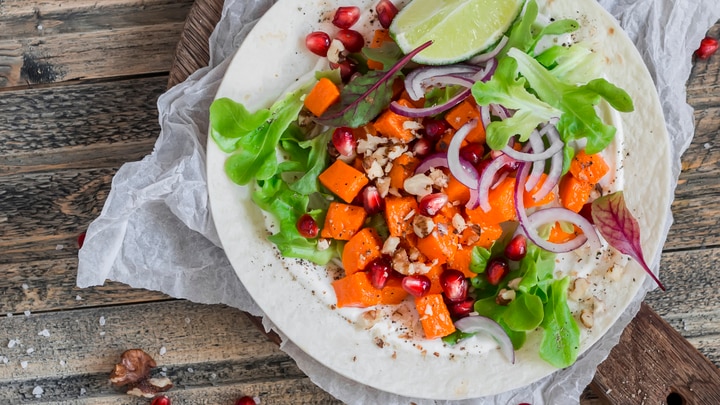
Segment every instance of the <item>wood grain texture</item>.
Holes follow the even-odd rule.
[[[186,16],[192,4],[192,0],[172,1],[152,1],[145,2],[124,2],[120,1],[102,2],[73,1],[64,4],[59,2],[28,2],[8,1],[0,2],[0,47],[0,88],[90,78],[101,78],[166,72],[173,59],[173,51],[181,34]]]
[[[108,307],[15,316],[3,320],[0,342],[13,342],[0,349],[0,401],[5,404],[33,402],[32,390],[38,386],[43,388],[42,402],[85,403],[146,404],[148,400],[137,400],[108,384],[109,373],[127,348],[142,348],[157,360],[158,366],[154,373],[167,375],[179,389],[170,393],[176,404],[230,404],[241,395],[259,396],[264,404],[318,403],[337,403],[330,396],[309,382],[292,360],[249,323],[240,311],[226,307],[195,304],[183,301],[168,301],[158,303]]]

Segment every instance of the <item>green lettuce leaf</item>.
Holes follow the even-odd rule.
[[[543,336],[539,353],[541,358],[557,368],[566,368],[575,362],[579,353],[580,339],[580,330],[567,304],[567,292],[570,280],[567,276],[566,278],[553,281],[549,287],[549,300],[544,306],[545,317],[542,322]]]

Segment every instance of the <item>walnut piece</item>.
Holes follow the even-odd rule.
[[[169,390],[173,385],[171,381],[165,377],[161,378],[150,378],[150,371],[157,366],[155,360],[141,349],[131,349],[122,353],[120,362],[116,364],[110,375],[110,382],[119,387],[128,386],[127,394],[150,398],[154,397],[157,393]]]

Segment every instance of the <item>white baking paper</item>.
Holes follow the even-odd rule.
[[[118,281],[135,287],[161,291],[171,296],[208,304],[223,303],[257,315],[263,315],[240,282],[221,248],[209,210],[205,171],[205,148],[208,124],[208,109],[233,54],[256,21],[275,2],[271,0],[226,0],[220,21],[210,39],[211,58],[209,66],[201,69],[160,97],[158,104],[161,131],[153,152],[141,161],[124,164],[113,178],[112,188],[101,214],[89,227],[83,247],[80,251],[77,281],[79,287],[101,285],[107,280]],[[600,4],[616,17],[638,48],[657,86],[673,148],[673,174],[675,180],[680,172],[680,157],[691,142],[694,132],[693,110],[686,102],[686,84],[691,68],[692,54],[707,30],[720,16],[720,3],[716,0],[599,0]],[[575,365],[522,389],[492,397],[455,402],[461,404],[577,404],[582,392],[592,379],[598,365],[605,359],[627,325],[638,311],[642,297],[638,297],[604,338],[582,356]],[[314,361],[286,339],[281,348],[296,360],[299,367],[319,386],[340,400],[350,404],[449,404],[449,402],[404,398],[364,386],[342,377]],[[659,267],[660,254],[651,262],[654,269]],[[644,286],[645,292],[655,287],[648,279]]]

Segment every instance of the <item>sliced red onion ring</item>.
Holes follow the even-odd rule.
[[[503,36],[495,47],[491,51],[476,56],[471,59],[471,63],[481,63],[492,59],[496,57],[502,50],[508,42],[509,37]]]
[[[516,181],[514,198],[516,214],[522,232],[535,244],[541,248],[554,253],[564,253],[572,251],[580,247],[587,241],[593,249],[598,249],[601,245],[600,241],[592,224],[586,219],[580,215],[564,208],[557,207],[538,210],[529,217],[525,211],[523,186],[527,178],[530,167],[529,163],[521,163],[518,172],[518,176]],[[555,222],[558,221],[564,221],[572,223],[576,225],[583,231],[583,235],[579,235],[569,241],[559,244],[547,241],[539,236],[537,232],[537,227],[542,224]]]
[[[389,107],[390,110],[397,114],[412,118],[419,118],[439,114],[450,109],[459,104],[470,95],[471,91],[470,89],[465,89],[460,92],[442,104],[426,107],[417,108],[404,106],[396,101],[392,101]]]
[[[532,152],[517,151],[510,146],[505,146],[501,151],[519,161],[530,162],[544,161],[562,150],[564,144],[559,138],[555,141],[551,141],[549,148],[545,149],[543,142],[539,133],[537,130],[533,130],[528,140],[531,144]]]
[[[423,173],[427,171],[432,168],[443,167],[448,168],[448,161],[447,154],[443,152],[437,152],[439,153],[432,154],[428,156],[419,164],[415,170],[415,174]]]
[[[490,211],[491,207],[489,200],[488,193],[492,186],[496,183],[495,180],[496,175],[501,168],[509,164],[515,163],[514,159],[504,154],[502,154],[492,160],[490,164],[485,168],[480,176],[479,187],[478,185],[479,193],[479,206],[486,212]]]
[[[476,73],[472,77],[474,81],[478,81],[487,82],[493,76],[498,65],[498,60],[493,58],[488,60],[486,65],[484,69]]]
[[[490,125],[491,121],[490,110],[488,106],[478,106],[483,126],[486,128]]]
[[[468,88],[472,87],[475,81],[471,77],[465,77],[461,75],[440,75],[438,76],[434,76],[427,79],[423,80],[423,88],[432,87],[441,87],[449,85],[456,85]]]
[[[552,156],[550,164],[550,168],[547,176],[542,186],[532,197],[536,202],[542,199],[552,191],[558,183],[562,174],[564,155],[561,148],[559,152]],[[547,136],[551,143],[559,143],[564,145],[554,125],[545,125],[547,126],[540,131],[541,133],[548,127]]]
[[[422,85],[423,81],[431,77],[443,75],[447,75],[463,73],[477,73],[480,69],[478,66],[462,64],[455,64],[457,65],[433,67],[424,67],[416,69],[409,73],[405,79],[405,87],[411,99],[417,101],[424,97],[424,89]]]
[[[452,138],[447,151],[448,163],[450,171],[455,178],[461,183],[471,189],[479,187],[479,176],[476,169],[467,161],[460,157],[460,148],[462,143],[469,133],[473,129],[479,124],[477,120],[472,120],[467,123],[458,129]]]
[[[460,319],[454,323],[457,329],[465,333],[483,333],[488,335],[491,337],[498,343],[501,353],[513,364],[515,363],[515,354],[511,340],[503,328],[498,323],[487,317],[476,315],[472,315]]]

